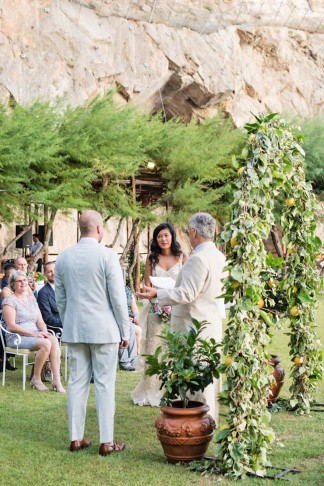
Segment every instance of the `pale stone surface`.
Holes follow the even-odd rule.
[[[236,124],[241,125],[251,117],[250,112],[271,110],[312,115],[323,110],[324,92],[324,45],[323,24],[324,2],[320,0],[269,1],[215,0],[65,0],[3,0],[0,4],[0,44],[1,50],[0,99],[7,102],[10,97],[20,103],[30,103],[37,99],[48,100],[62,99],[72,105],[81,104],[113,87],[120,87],[120,95],[126,100],[132,100],[148,110],[165,109],[167,116],[211,116],[219,105],[232,115]]]

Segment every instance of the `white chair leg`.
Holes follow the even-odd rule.
[[[27,355],[23,355],[23,391],[25,391],[26,387],[26,368],[28,364],[28,359]]]
[[[2,382],[2,386],[6,385],[5,384],[5,379],[6,363],[6,353],[4,350],[3,361],[3,368],[2,372],[3,370]]]

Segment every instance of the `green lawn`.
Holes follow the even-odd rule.
[[[119,372],[117,381],[116,428],[116,440],[126,440],[128,449],[122,453],[103,457],[98,456],[98,430],[96,417],[93,384],[89,399],[86,432],[85,436],[92,439],[93,443],[87,450],[73,454],[68,451],[67,397],[53,392],[41,393],[29,388],[23,394],[21,386],[21,366],[18,362],[19,370],[15,372],[7,372],[7,382],[4,388],[0,387],[0,484],[11,486],[16,484],[67,485],[118,485],[122,486],[151,485],[171,486],[194,485],[200,486],[211,484],[211,480],[205,478],[178,465],[174,466],[167,463],[155,435],[154,421],[160,411],[155,408],[133,406],[130,399],[130,392],[140,378],[137,373]],[[270,459],[274,465],[302,469],[302,474],[290,476],[292,485],[324,485],[324,413],[314,413],[309,417],[299,417],[286,413],[273,414],[273,424],[277,437]],[[282,331],[277,333],[269,352],[282,356],[282,363],[287,372],[290,365],[287,347],[287,338]],[[318,315],[319,333],[324,342],[324,299],[322,298]],[[248,478],[241,481],[241,485],[274,485],[274,481]],[[319,402],[324,403],[324,384],[322,381],[317,398]],[[289,380],[288,377],[280,395],[288,397]],[[225,422],[226,410],[222,409],[221,422]],[[222,483],[231,484],[235,483],[222,478]],[[208,453],[213,454],[213,444]]]

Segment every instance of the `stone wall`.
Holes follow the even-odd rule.
[[[1,3],[0,16],[0,41],[1,47],[0,100],[27,104],[37,99],[52,100],[59,99],[73,105],[81,104],[113,87],[119,87],[121,98],[125,101],[131,100],[148,110],[164,110],[167,117],[176,115],[205,117],[213,114],[219,106],[232,116],[237,125],[241,125],[251,117],[251,112],[267,110],[310,116],[323,110],[324,90],[323,75],[324,59],[323,19],[324,4],[322,0],[267,1],[217,0],[35,0],[7,0]]]

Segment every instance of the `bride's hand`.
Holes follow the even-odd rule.
[[[155,288],[144,286],[142,292],[137,292],[135,293],[136,297],[137,297],[141,299],[147,299],[151,300],[152,298],[156,297],[157,293],[157,291]]]

